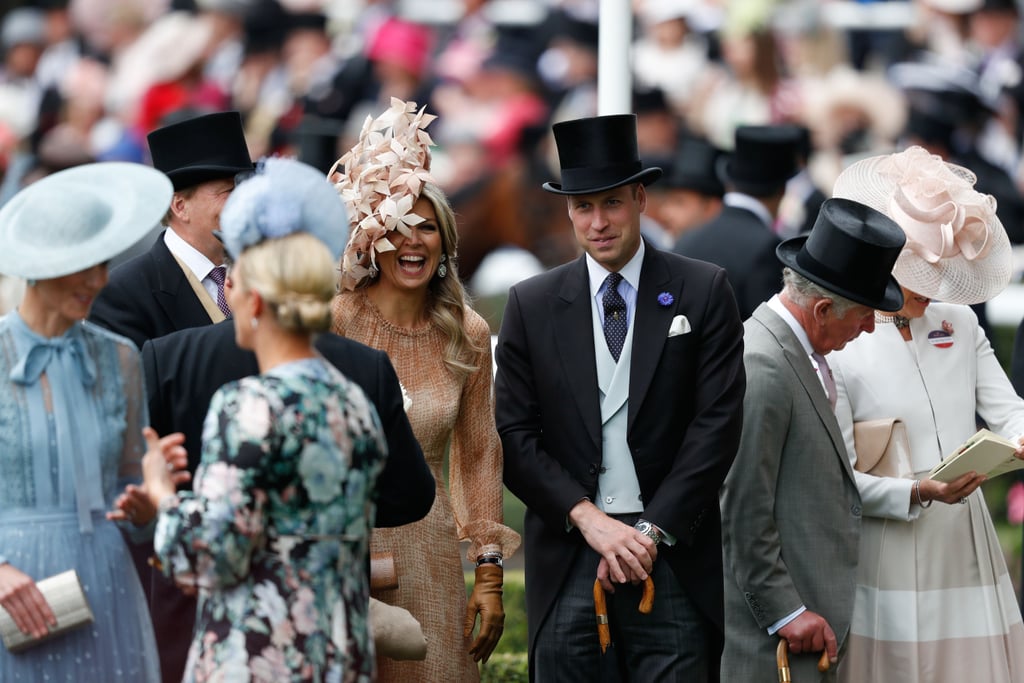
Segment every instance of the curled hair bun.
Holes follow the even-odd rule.
[[[331,295],[325,298],[310,294],[287,293],[277,301],[273,303],[274,316],[278,323],[283,328],[290,331],[312,331],[316,332],[329,330],[331,319]]]

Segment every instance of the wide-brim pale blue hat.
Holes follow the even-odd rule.
[[[0,273],[34,280],[51,279],[75,273],[108,261],[141,239],[160,222],[169,207],[173,191],[170,180],[162,173],[142,164],[123,162],[101,162],[77,166],[45,177],[20,190],[0,210]]]

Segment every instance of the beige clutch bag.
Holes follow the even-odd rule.
[[[94,617],[76,571],[70,570],[37,582],[38,588],[50,606],[57,620],[57,625],[51,628],[48,634],[38,639],[21,632],[7,611],[0,607],[0,635],[7,650],[13,653],[22,651],[69,631],[93,622]]]
[[[900,478],[912,478],[913,472],[910,462],[910,452],[909,443],[904,423],[896,417],[854,422],[854,438],[857,459],[855,465],[855,470],[876,476]]]

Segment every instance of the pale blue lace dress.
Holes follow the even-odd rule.
[[[166,571],[201,588],[197,621],[184,681],[241,681],[369,683],[373,678],[374,657],[367,622],[369,596],[368,551],[375,510],[372,495],[387,452],[377,413],[362,391],[321,358],[285,363],[262,375],[227,384],[213,396],[204,427],[202,453],[193,491],[168,498],[162,505],[154,543]]]
[[[15,655],[0,646],[0,679],[3,683],[76,682],[116,683],[159,682],[159,666],[147,605],[130,555],[119,527],[103,516],[127,483],[140,481],[140,460],[144,447],[140,432],[148,420],[137,351],[128,341],[88,323],[77,323],[62,337],[48,339],[34,334],[15,311],[0,319],[0,558],[37,580],[72,569],[77,570],[96,619],[94,623]],[[146,531],[126,525],[125,530],[140,540]]]

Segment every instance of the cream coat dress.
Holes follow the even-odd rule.
[[[936,503],[925,509],[910,503],[913,479],[881,478],[857,472],[855,476],[863,504],[863,522],[853,620],[848,652],[840,668],[841,680],[908,683],[976,680],[994,683],[1024,680],[1024,627],[1005,562],[981,489],[970,495],[966,505]],[[1010,439],[1024,433],[1024,402],[1015,393],[970,307],[932,302],[922,317],[911,320],[912,341],[905,341],[892,323],[877,323],[875,333],[862,335],[843,350],[828,355],[838,390],[836,413],[852,463],[857,459],[852,435],[854,421],[898,417],[905,422],[910,444],[912,469],[920,479],[977,430],[976,412],[992,430]]]

